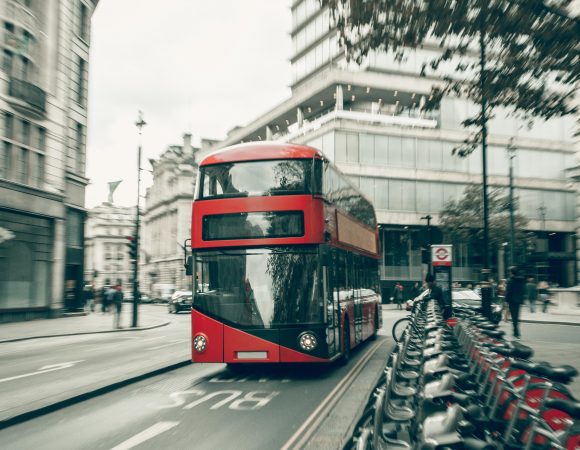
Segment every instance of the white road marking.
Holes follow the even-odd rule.
[[[349,387],[365,365],[375,352],[381,343],[377,342],[364,354],[320,404],[316,410],[312,413],[290,439],[286,443],[281,450],[300,449],[304,446],[315,430],[327,416],[329,411],[338,401]]]
[[[137,446],[146,441],[151,439],[156,436],[169,430],[179,424],[179,422],[159,422],[137,434],[127,440],[116,446],[110,450],[128,450]]]
[[[154,347],[149,348],[146,350],[157,350],[163,348],[181,343],[188,341],[189,340],[184,339],[180,339],[180,340],[171,341],[170,343],[165,344]]]
[[[41,374],[55,371],[73,367],[75,365],[80,362],[85,361],[80,359],[79,361],[73,361],[55,364],[44,366],[38,369],[37,371],[25,374],[15,376],[6,378],[0,379],[0,383],[14,380]]]

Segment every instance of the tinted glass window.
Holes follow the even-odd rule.
[[[246,196],[281,195],[310,193],[314,190],[310,187],[313,181],[312,173],[313,159],[303,160],[280,160],[241,162],[206,166],[201,168],[201,180],[198,198],[234,197]]]
[[[304,223],[303,212],[299,211],[284,211],[282,212],[263,212],[241,213],[205,216],[203,219],[203,229],[202,234],[204,240],[245,239],[304,236]]]
[[[196,267],[196,287],[193,299],[193,308],[228,323],[251,328],[266,328],[305,323],[322,323],[322,297],[320,299],[318,254],[314,248],[298,251],[294,249],[279,248],[275,249],[262,249],[200,252],[195,255]]]

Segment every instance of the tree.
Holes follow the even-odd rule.
[[[477,114],[464,120],[463,126],[477,129],[452,151],[466,157],[481,144],[483,164],[483,232],[484,266],[489,267],[489,212],[486,164],[487,125],[496,107],[505,107],[514,114],[530,119],[537,117],[548,119],[578,112],[573,98],[580,80],[580,49],[578,43],[580,32],[580,19],[568,10],[573,0],[321,0],[322,5],[328,5],[333,14],[340,37],[340,44],[346,48],[347,57],[361,63],[370,50],[392,51],[397,59],[403,59],[408,50],[434,44],[440,48],[439,57],[424,63],[421,73],[436,72],[443,64],[449,72],[443,75],[443,83],[436,84],[423,109],[435,109],[446,94],[467,98],[482,106]]]
[[[407,51],[431,44],[437,45],[441,52],[437,58],[424,62],[421,74],[436,73],[444,65],[447,73],[442,77],[444,82],[436,85],[423,108],[432,109],[438,106],[442,97],[446,95],[465,97],[478,104],[485,100],[486,104],[475,117],[466,118],[462,125],[480,128],[456,151],[462,156],[471,153],[482,140],[482,127],[497,107],[502,106],[520,116],[530,119],[537,117],[546,119],[578,112],[572,100],[580,79],[579,17],[571,16],[568,9],[573,0],[321,0],[323,5],[328,5],[333,13],[340,38],[349,58],[361,63],[370,50],[392,51],[397,59],[404,59]]]
[[[462,198],[456,201],[451,201],[445,204],[443,209],[440,213],[440,224],[447,239],[454,244],[467,243],[474,248],[480,255],[483,251],[481,244],[483,210],[482,205],[483,191],[481,185],[470,185],[465,190]],[[509,196],[496,189],[488,193],[490,219],[489,223],[490,231],[490,247],[497,249],[504,243],[510,241]],[[516,207],[515,218],[515,231],[516,254],[523,255],[527,250],[527,235],[524,231],[528,222],[526,218],[517,212]]]

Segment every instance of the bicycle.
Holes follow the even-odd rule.
[[[419,330],[416,325],[414,319],[415,313],[415,309],[419,303],[421,303],[429,293],[429,290],[426,290],[415,299],[414,298],[411,310],[411,314],[402,318],[398,319],[393,325],[391,333],[394,340],[397,344],[399,342],[406,328],[410,325],[418,335],[419,334]]]

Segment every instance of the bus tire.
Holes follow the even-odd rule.
[[[348,318],[345,314],[343,330],[343,351],[341,356],[339,359],[339,365],[345,365],[349,363],[350,357],[350,323]]]

